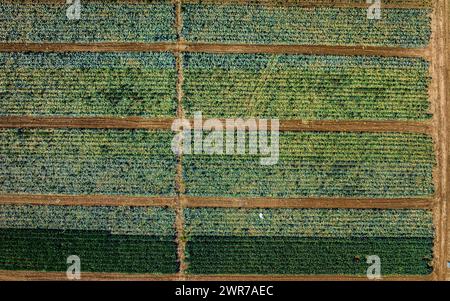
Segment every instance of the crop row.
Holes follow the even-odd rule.
[[[228,4],[220,5],[196,3],[182,5],[184,22],[183,35],[188,41],[199,42],[225,43],[264,44],[338,45],[359,45],[403,47],[424,47],[428,45],[431,33],[430,22],[430,8],[408,9],[382,9],[382,17],[377,20],[369,19],[367,15],[367,8],[313,8],[285,7],[266,7],[255,4]]]
[[[435,163],[432,140],[430,136],[418,134],[382,133],[347,133],[281,132],[279,139],[279,158],[274,166],[261,166],[260,158],[272,156],[263,154],[253,155],[227,155],[209,154],[185,155],[183,161],[183,172],[187,195],[210,196],[249,197],[253,196],[274,197],[307,197],[311,196],[332,197],[407,197],[430,196],[434,193],[434,188],[432,174]]]
[[[319,7],[317,6],[333,7],[336,5],[347,5],[351,8],[351,5],[367,5],[368,8],[369,5],[366,0],[222,0],[220,4],[235,4],[258,5],[269,7],[277,6],[298,7]],[[413,4],[419,7],[431,7],[432,0],[383,0],[381,4],[396,5],[409,5]],[[181,0],[185,4],[217,4],[218,0]]]
[[[421,120],[430,118],[428,95],[429,84],[428,63],[422,59],[400,58],[360,57],[246,54],[215,54],[193,53],[184,55],[184,107],[188,115],[200,110],[206,117],[255,117],[287,119],[364,119],[368,120],[383,119]]]
[[[245,209],[223,208],[184,208],[185,234],[188,238],[199,236],[224,237],[297,237],[336,238],[366,238],[373,237],[396,238],[404,237],[415,238],[429,238],[433,236],[432,215],[430,211],[424,210],[405,210],[349,209]]]
[[[176,82],[175,59],[171,54],[165,53],[35,53],[2,53],[0,57],[0,115],[55,115],[88,116],[106,115],[111,116],[139,116],[162,117],[175,116],[176,110]]]
[[[184,208],[187,272],[194,274],[322,274],[365,275],[369,265],[366,261],[368,256],[375,255],[381,259],[381,275],[408,274],[427,274],[431,272],[432,250],[434,233],[431,211],[406,209],[395,210],[357,209],[246,209],[224,208]]]
[[[34,1],[21,0],[17,1],[3,1],[0,5],[0,41],[7,42],[130,42],[149,42],[172,41],[176,40],[175,19],[175,8],[170,2],[166,0],[134,3],[103,1],[81,1],[80,19],[69,19],[66,12],[70,5],[59,3],[45,3],[41,1]]]
[[[297,274],[358,275],[365,276],[369,265],[366,261],[369,256],[375,255],[380,258],[382,275],[423,275],[431,273],[433,238],[364,238],[342,239],[314,238],[263,237],[194,237],[186,243],[186,259],[188,267],[187,272],[194,274]]]
[[[158,195],[171,195],[175,193],[174,182],[176,166],[176,158],[171,149],[172,133],[161,131],[131,130],[103,130],[53,129],[43,130],[2,129],[0,133],[0,155],[2,162],[2,168],[0,172],[0,189],[1,193],[102,194]]]
[[[206,117],[276,117],[282,119],[383,119],[420,120],[431,118],[428,97],[429,79],[427,62],[420,59],[395,58],[285,55],[273,56],[269,55],[231,54],[227,55],[207,54],[185,54],[184,59],[184,109],[189,114],[201,110]],[[5,53],[0,55],[0,115],[132,116],[173,117],[176,111],[176,82],[175,59],[171,54],[165,53]]]
[[[66,271],[68,267],[67,260],[69,256],[75,255],[79,257],[81,262],[81,270],[87,272],[111,272],[134,273],[175,273],[178,269],[175,237],[171,236],[121,235],[112,234],[108,231],[36,229],[0,229],[0,270],[7,270],[61,271]]]
[[[187,195],[230,196],[267,196],[284,197],[317,196],[405,197],[430,196],[434,191],[432,173],[435,163],[432,138],[421,134],[377,133],[347,133],[281,132],[279,140],[279,154],[275,166],[260,165],[260,159],[270,155],[229,155],[185,154],[183,162],[183,173]],[[173,195],[175,191],[174,183],[177,158],[170,148],[174,133],[169,131],[48,129],[44,130],[5,129],[0,131],[0,154],[2,158],[2,169],[0,173],[0,186],[3,193],[119,194],[138,195]]]
[[[96,231],[107,231],[115,235],[135,235],[158,236],[175,236],[175,211],[169,208],[149,207],[125,207],[119,206],[111,207],[103,206],[99,207],[69,206],[46,206],[20,205],[0,205],[0,229],[34,229]]]
[[[51,271],[65,271],[67,267],[67,256],[74,255],[80,257],[82,271],[94,272],[155,273],[175,273],[178,269],[175,236],[175,213],[173,209],[156,207],[102,207],[63,206],[10,205],[0,205],[0,269]]]
[[[182,5],[183,28],[182,35],[187,41],[231,43],[270,44],[367,45],[411,47],[427,46],[430,36],[430,1],[424,1],[423,8],[382,9],[382,19],[372,20],[367,18],[367,8],[337,8],[327,7],[305,8],[284,3],[272,3],[268,6],[260,5],[259,1],[232,1],[220,4],[197,1],[188,1]],[[9,42],[147,42],[174,41],[176,37],[175,6],[167,0],[131,3],[118,1],[105,5],[104,0],[90,1],[82,4],[80,19],[70,21],[66,15],[67,5],[20,0],[15,2],[5,1],[0,4],[0,41]]]

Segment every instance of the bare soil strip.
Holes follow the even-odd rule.
[[[0,127],[5,128],[80,128],[103,129],[170,129],[173,119],[153,119],[138,117],[117,118],[113,117],[42,117],[20,116],[5,116],[0,118]]]
[[[234,208],[334,208],[389,209],[416,208],[419,209],[432,209],[437,200],[430,198],[405,198],[387,199],[365,198],[268,198],[261,197],[245,198],[215,197],[194,197],[190,196],[170,197],[159,197],[103,195],[60,195],[16,194],[2,194],[0,197],[0,205],[10,204],[23,205],[44,205],[67,206],[125,206],[148,207],[156,207],[160,206],[177,208],[177,206],[190,207],[211,207]]]
[[[315,131],[338,132],[397,132],[420,133],[430,133],[431,127],[430,123],[426,122],[406,121],[298,121],[295,120],[291,121],[280,121],[280,131]]]
[[[434,174],[435,180],[437,201],[434,210],[435,241],[434,248],[434,259],[433,263],[434,269],[435,279],[440,280],[445,280],[447,275],[447,227],[448,229],[447,220],[447,203],[449,200],[450,181],[449,183],[449,130],[448,82],[448,31],[449,8],[448,0],[434,0],[434,12],[432,16],[432,50],[431,54],[432,60],[431,68],[432,76],[432,88],[430,91],[430,97],[434,111],[432,134],[436,144],[437,158],[437,167]]]
[[[78,128],[101,129],[130,129],[171,130],[171,128],[174,118],[158,119],[139,117],[49,117],[15,116],[0,116],[0,128]],[[336,132],[393,132],[420,133],[429,134],[432,130],[432,124],[427,121],[349,121],[343,120],[339,121],[314,121],[292,120],[281,120],[279,131],[313,131]],[[225,118],[220,120],[225,123]],[[270,131],[270,121],[268,128]]]
[[[183,156],[180,148],[177,158],[176,183],[177,194],[176,205],[176,219],[175,223],[177,248],[177,254],[179,265],[179,270],[178,274],[184,281],[184,277],[187,266],[185,258],[186,241],[184,237],[184,226],[183,195],[185,192],[185,187],[183,179]],[[184,118],[183,101],[183,85],[184,81],[183,72],[183,56],[181,52],[177,51],[174,54],[176,59],[177,81],[176,85],[177,103],[177,118]],[[176,17],[177,45],[176,50],[178,46],[181,40],[183,23],[182,16],[181,0],[174,0],[174,3],[176,11]]]
[[[251,53],[286,54],[304,54],[327,55],[359,56],[408,57],[421,57],[426,59],[430,58],[430,48],[409,48],[389,47],[367,46],[336,46],[314,45],[260,45],[238,44],[223,44],[193,43],[185,42],[181,40],[175,43],[0,43],[0,52],[148,52],[152,51],[157,52],[177,52],[175,51],[188,52],[225,53]]]
[[[175,197],[141,197],[109,195],[36,195],[14,194],[2,194],[0,197],[0,205],[43,205],[66,206],[124,206],[147,207],[174,207],[176,203]]]
[[[179,275],[173,274],[166,275],[148,274],[132,274],[110,273],[103,273],[81,272],[81,281],[114,281],[118,280],[125,281],[177,281],[182,280]],[[0,270],[0,281],[68,281],[66,273],[60,272],[14,271],[4,270]]]
[[[186,197],[186,207],[219,207],[228,208],[337,208],[341,208],[350,209],[354,208],[363,209],[398,209],[409,208],[432,209],[435,200],[431,198],[399,198],[395,199],[353,198],[268,198],[257,197],[253,198],[238,198],[216,197]]]
[[[360,56],[378,56],[389,57],[393,56],[398,57],[420,57],[428,59],[429,57],[429,48],[409,48],[387,47],[361,46],[336,46],[314,45],[259,45],[237,44],[217,44],[195,43],[186,43],[184,51],[189,52],[225,53],[257,53],[280,54],[304,54],[327,55]]]
[[[199,281],[374,281],[362,276],[334,275],[189,275],[186,280]],[[382,277],[381,281],[429,281],[433,279],[431,275],[425,275],[423,276],[388,276]]]
[[[113,281],[117,280],[128,281],[178,281],[183,279],[195,281],[284,281],[369,281],[367,277],[361,276],[333,275],[186,275],[183,277],[178,274],[161,275],[149,274],[132,274],[110,273],[101,273],[81,272],[81,281]],[[0,270],[0,280],[14,280],[18,281],[33,280],[46,280],[67,281],[66,274],[61,272],[45,272],[23,271],[16,271]],[[387,276],[380,279],[383,281],[423,281],[432,280],[431,274],[423,276]]]

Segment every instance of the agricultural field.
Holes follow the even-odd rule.
[[[172,117],[176,115],[176,95],[175,91],[176,79],[175,60],[172,54],[166,53],[80,53],[0,53],[0,115],[71,116],[136,116],[159,117]]]
[[[425,6],[420,8],[383,8],[383,18],[379,20],[372,20],[367,18],[367,8],[345,8],[317,7],[313,9],[294,5],[288,6],[258,5],[257,1],[250,2],[240,1],[224,1],[219,5],[198,0],[190,0],[183,3],[183,14],[184,20],[183,35],[188,41],[214,43],[261,44],[331,45],[357,45],[403,47],[425,47],[428,43],[431,35],[430,22],[431,9]]]
[[[133,3],[126,3],[118,1],[108,1],[102,0],[86,1],[82,3],[82,14],[79,20],[67,20],[66,11],[68,7],[54,1],[24,0],[2,0],[0,8],[0,42],[26,42],[30,43],[55,42],[151,42],[173,41],[177,38],[174,24],[175,16],[174,8],[169,0],[153,1],[138,0]]]
[[[129,130],[55,129],[48,130],[40,129],[27,130],[16,129],[2,129],[0,133],[0,152],[2,160],[2,168],[0,172],[0,193],[61,194],[162,195],[170,196],[175,194],[175,180],[176,158],[170,147],[172,133],[161,131]]]
[[[445,0],[382,0],[381,18],[369,18],[369,4],[364,0],[82,0],[78,17],[69,13],[76,3],[48,0],[0,0],[0,280],[35,279],[66,280],[67,258],[72,255],[80,256],[82,279],[197,280],[240,280],[367,279],[368,257],[380,257],[382,280],[445,280],[447,270],[446,202],[450,191],[449,175],[448,92],[448,13]],[[210,131],[232,119],[258,124],[268,121],[270,128],[242,134],[237,128],[230,145],[221,147],[224,152],[207,152],[207,144],[226,144],[228,136],[219,130],[217,141],[206,140]],[[202,114],[201,151],[183,152],[177,138],[197,132],[193,119]],[[276,156],[272,165],[264,165],[261,159]],[[176,129],[179,121],[190,128]],[[244,153],[234,151],[244,144]]]
[[[429,63],[423,59],[403,58],[285,55],[245,54],[221,54],[189,53],[184,55],[184,111],[189,114],[199,111],[207,117],[233,118],[241,117],[278,118],[284,120],[416,120],[427,119],[431,117],[428,98],[429,80]]]
[[[174,221],[176,216],[173,210],[167,208],[119,207],[88,207],[70,206],[66,207],[48,206],[16,206],[0,205],[0,270],[66,271],[67,267],[66,261],[68,256],[75,254],[82,260],[83,270],[94,272],[151,273],[175,273],[178,268],[176,250]]]
[[[433,142],[429,136],[420,134],[377,133],[365,133],[281,132],[279,139],[279,160],[275,166],[264,166],[260,164],[261,154],[255,155],[246,154],[237,156],[200,154],[184,155],[184,179],[187,195],[198,196],[260,197],[363,197],[370,198],[423,197],[433,195],[434,189],[432,174],[435,163],[433,152]]]
[[[311,209],[267,209],[185,208],[187,264],[189,273],[211,274],[321,274],[364,275],[367,268],[367,257],[377,253],[383,263],[383,275],[410,274],[427,274],[431,272],[433,236],[432,217],[429,211],[423,210],[365,210]]]

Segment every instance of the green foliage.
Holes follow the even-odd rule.
[[[100,231],[108,231],[112,234],[117,235],[175,236],[175,214],[174,210],[170,208],[150,207],[134,207],[116,206],[112,207],[104,206],[99,207],[95,206],[83,207],[85,206],[46,206],[24,205],[0,205],[0,228],[19,229],[34,229]]]
[[[233,236],[240,237],[302,237],[335,238],[343,237],[350,238],[365,238],[370,237],[397,238],[401,237],[418,238],[429,238],[433,236],[432,215],[430,211],[409,209],[395,210],[359,209],[283,209],[277,208],[263,209],[205,208],[184,208],[185,232],[188,237],[202,236],[229,237]]]
[[[291,44],[314,45],[359,45],[403,47],[426,47],[429,42],[431,33],[430,8],[412,9],[397,9],[383,8],[381,20],[371,20],[367,18],[367,8],[320,8],[280,7],[266,7],[256,4],[218,4],[189,3],[183,5],[183,35],[188,41],[197,42],[254,44]]]
[[[153,273],[165,273],[169,274],[176,273],[178,269],[177,258],[177,248],[174,237],[166,236],[167,237],[136,235],[113,235],[106,231],[53,230],[19,229],[0,229],[0,269],[5,270],[63,271],[68,269],[67,256],[76,255],[80,257],[82,271],[89,272]]]
[[[173,55],[168,53],[5,53],[0,55],[0,115],[58,115],[81,116],[129,116],[172,117],[176,115],[176,80],[175,61]]]
[[[365,276],[367,269],[370,265],[366,263],[366,256],[376,255],[380,257],[382,275],[423,275],[432,273],[431,265],[433,238],[393,238],[389,239],[381,238],[368,238],[340,239],[318,238],[260,237],[209,237],[196,237],[189,241],[186,248],[187,252],[188,272],[194,274],[305,274],[358,275]]]
[[[187,195],[208,196],[249,197],[255,196],[270,197],[378,197],[385,198],[430,196],[435,192],[432,175],[435,162],[432,137],[421,134],[379,133],[368,133],[290,132],[280,132],[279,159],[275,166],[262,166],[259,159],[269,155],[211,155],[205,154],[185,155],[183,161],[186,190]]]
[[[18,0],[20,1],[6,1],[0,4],[0,41],[5,42],[151,42],[172,41],[176,40],[175,19],[175,8],[169,0],[151,1],[140,1],[133,3],[100,0],[88,1],[81,1],[81,12],[79,20],[69,20],[66,15],[66,10],[70,6],[64,3],[45,3],[38,1]]]
[[[380,210],[372,209],[281,209],[187,208],[184,212],[186,237],[186,260],[188,264],[188,272],[194,274],[295,274],[366,275],[366,271],[369,266],[366,261],[366,257],[376,255],[380,257],[382,275],[421,275],[431,273],[431,263],[433,256],[433,240],[434,234],[431,210],[395,209]]]
[[[0,172],[0,193],[71,194],[105,194],[140,195],[175,195],[176,158],[171,149],[172,133],[163,131],[130,130],[82,129],[2,129],[0,133],[0,155],[2,159],[2,168]]]
[[[428,98],[429,80],[428,70],[429,64],[422,59],[400,58],[284,55],[246,54],[215,54],[193,53],[184,55],[184,110],[191,115],[197,111],[201,111],[205,117],[218,117],[222,118],[239,117],[250,117],[290,119],[368,120],[422,120],[431,118]]]

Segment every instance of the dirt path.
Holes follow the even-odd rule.
[[[161,52],[197,52],[220,53],[251,53],[286,54],[306,54],[329,55],[360,56],[368,56],[372,55],[376,56],[393,57],[422,57],[428,59],[430,58],[430,48],[406,48],[367,46],[328,46],[306,45],[262,45],[228,44],[191,43],[183,41],[179,41],[174,43],[41,43],[37,44],[19,43],[0,43],[0,52],[148,52],[152,51]]]
[[[0,116],[0,128],[80,128],[103,129],[131,129],[170,130],[175,118],[156,119],[140,117],[128,117],[124,118],[118,117],[42,117],[20,116]],[[432,130],[432,123],[425,121],[349,121],[344,120],[336,121],[323,121],[281,120],[279,130],[282,131],[292,131],[296,132],[303,131],[347,132],[393,132],[416,133],[424,133],[429,134]],[[270,123],[267,128],[270,130]],[[224,119],[220,120],[225,123]]]

